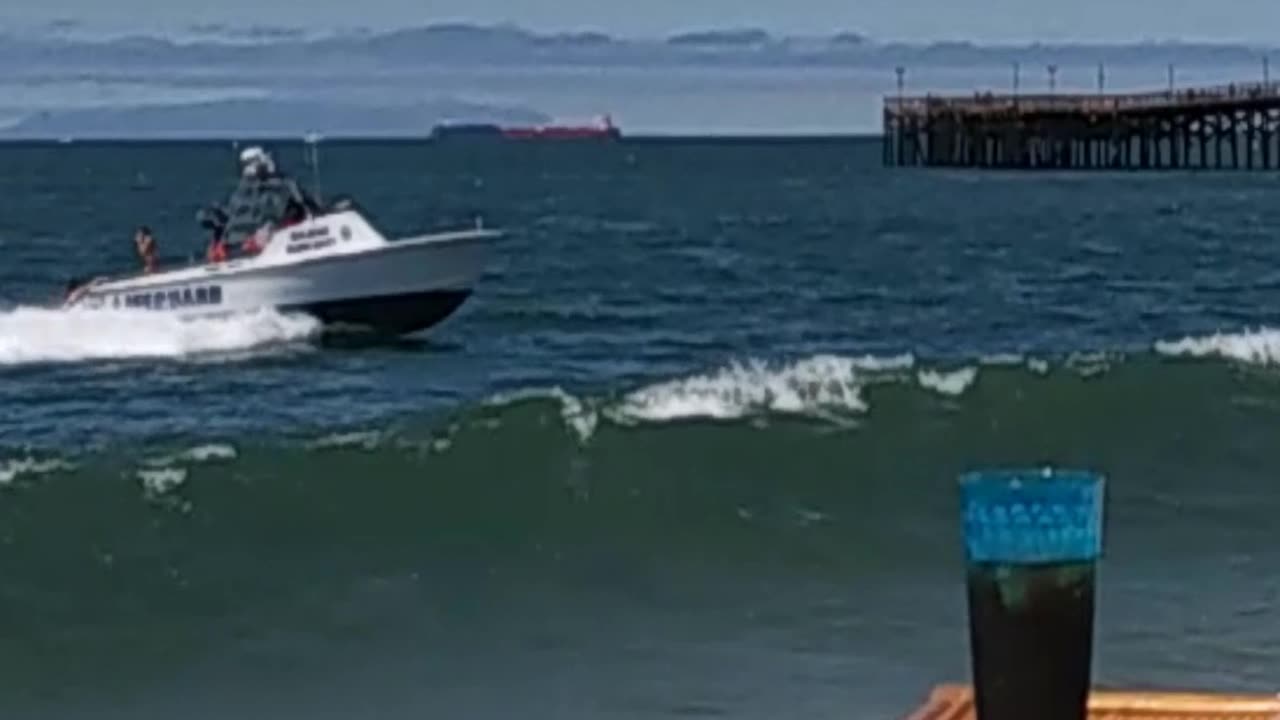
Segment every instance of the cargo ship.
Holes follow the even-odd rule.
[[[605,116],[599,123],[588,125],[564,125],[556,124],[532,126],[504,126],[488,123],[442,123],[434,127],[431,136],[434,140],[457,139],[493,139],[523,141],[550,141],[617,140],[621,138],[621,132],[613,123],[611,117]]]

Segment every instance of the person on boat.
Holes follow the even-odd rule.
[[[318,204],[306,193],[301,189],[297,182],[283,172],[279,170],[271,156],[259,147],[253,147],[245,150],[240,157],[242,168],[242,188],[246,181],[263,191],[282,196],[291,207],[285,209],[293,212],[307,213],[318,209]]]
[[[311,213],[305,201],[293,194],[292,193],[286,201],[283,215],[279,224],[282,228],[296,225],[304,221],[310,217]]]
[[[222,263],[227,261],[228,255],[225,237],[219,233],[214,235],[211,240],[207,252],[207,261],[210,263]]]
[[[157,245],[150,228],[144,225],[138,228],[134,238],[136,251],[142,261],[145,273],[153,273],[157,265]]]
[[[197,219],[200,225],[210,231],[211,237],[206,253],[206,260],[210,263],[218,263],[225,262],[228,258],[226,235],[228,219],[225,212],[220,208],[211,206],[204,208],[197,213]]]
[[[232,206],[242,208],[237,217],[247,218],[247,222],[240,222],[241,250],[247,254],[260,252],[274,230],[298,224],[321,212],[320,204],[301,188],[295,180],[279,170],[271,156],[259,147],[249,147],[240,154],[241,176],[231,201]]]
[[[269,154],[261,148],[256,146],[248,148],[242,152],[240,156],[241,172],[242,178],[251,178],[261,180],[266,179],[276,173],[276,168],[273,160]]]
[[[252,256],[260,253],[265,245],[265,238],[269,237],[270,231],[269,226],[265,226],[257,231],[247,235],[241,243],[240,248],[240,252],[247,256]]]

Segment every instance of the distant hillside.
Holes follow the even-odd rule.
[[[173,105],[70,110],[35,114],[0,132],[0,139],[62,137],[116,139],[150,138],[169,139],[194,138],[241,138],[294,136],[304,132],[316,132],[326,136],[425,136],[436,123],[460,117],[470,120],[504,123],[535,123],[548,121],[548,117],[531,110],[492,107],[454,101],[442,101],[406,106],[365,106],[333,102],[247,99]]]
[[[775,40],[770,34],[763,30],[753,29],[687,33],[676,35],[667,40],[667,44],[674,46],[685,46],[726,49],[749,48],[759,48],[772,44]]]
[[[594,31],[534,32],[518,27],[451,23],[386,31],[354,30],[330,32],[264,25],[194,24],[178,35],[104,37],[79,23],[59,23],[26,32],[0,30],[0,65],[8,91],[0,95],[0,138],[101,137],[105,138],[298,136],[310,131],[332,136],[425,136],[438,121],[528,124],[552,121],[573,122],[608,113],[630,134],[763,133],[877,131],[883,96],[895,90],[894,67],[906,66],[912,92],[963,92],[1008,85],[1012,63],[1021,62],[1027,87],[1044,87],[1046,64],[1058,64],[1061,88],[1094,88],[1096,64],[1105,63],[1107,87],[1119,89],[1162,88],[1167,63],[1177,64],[1179,84],[1240,81],[1261,76],[1261,49],[1227,44],[1141,43],[1122,45],[1037,44],[1022,46],[986,46],[968,42],[894,43],[839,28],[819,36],[786,36],[751,27],[699,28],[658,38],[624,38]]]
[[[784,37],[753,28],[689,32],[658,39],[626,39],[595,32],[539,34],[516,27],[444,24],[385,32],[347,32],[312,38],[290,28],[260,27],[237,29],[208,25],[193,27],[186,40],[137,36],[95,41],[55,34],[0,36],[0,63],[13,66],[31,63],[54,67],[199,67],[213,65],[244,68],[253,73],[269,72],[272,65],[305,63],[319,67],[358,64],[393,66],[467,64],[528,65],[532,64],[657,66],[689,63],[735,65],[795,66],[812,65],[855,66],[932,65],[969,66],[1006,65],[1014,61],[1071,64],[1255,64],[1260,49],[1242,45],[1167,42],[1116,45],[1046,44],[988,46],[960,41],[919,44],[878,42],[852,31],[836,32],[826,37]]]

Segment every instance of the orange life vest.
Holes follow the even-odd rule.
[[[227,251],[225,241],[216,238],[211,244],[208,250],[207,258],[210,263],[220,263],[227,261]]]

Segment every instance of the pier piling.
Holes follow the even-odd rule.
[[[971,96],[908,96],[901,93],[885,98],[883,114],[883,157],[885,166],[1084,170],[1273,170],[1280,169],[1280,83],[1269,82],[1144,93],[1052,94],[1036,95],[976,93]]]

